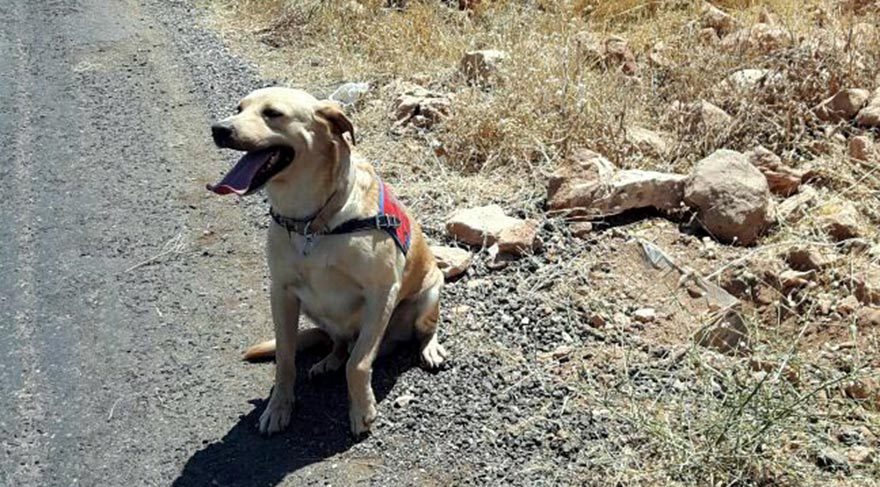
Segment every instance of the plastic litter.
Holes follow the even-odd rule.
[[[329,99],[345,105],[353,105],[365,94],[369,91],[369,83],[363,82],[350,82],[340,85],[329,97]]]

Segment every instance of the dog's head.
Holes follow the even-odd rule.
[[[338,158],[337,149],[347,150],[347,144],[342,136],[348,131],[354,144],[354,131],[351,123],[338,106],[332,102],[318,100],[304,91],[286,88],[274,87],[254,91],[241,100],[236,109],[237,113],[212,125],[212,136],[217,146],[247,152],[218,184],[207,186],[212,191],[219,194],[235,193],[243,196],[254,192],[271,180],[279,180],[295,172],[299,166],[325,164],[328,157]]]

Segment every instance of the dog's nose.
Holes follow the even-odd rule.
[[[224,147],[230,143],[233,135],[233,127],[228,122],[217,122],[211,126],[211,128],[213,139],[216,145],[220,147]]]

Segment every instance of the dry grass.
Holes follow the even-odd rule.
[[[612,340],[618,348],[591,351],[590,369],[602,368],[614,379],[599,388],[580,371],[569,377],[585,405],[603,404],[623,425],[615,442],[595,454],[596,473],[625,485],[815,485],[832,481],[844,485],[871,485],[880,475],[876,464],[855,467],[850,477],[820,472],[814,465],[814,453],[834,443],[833,434],[846,425],[861,425],[880,432],[877,412],[844,397],[840,385],[854,378],[877,377],[877,331],[859,329],[851,317],[839,321],[840,332],[827,331],[816,317],[822,301],[836,302],[852,291],[852,273],[878,263],[878,258],[855,248],[834,247],[819,225],[824,208],[852,202],[865,218],[870,241],[880,223],[880,166],[848,159],[845,139],[863,131],[847,123],[821,124],[811,109],[842,87],[878,88],[880,29],[866,34],[858,23],[878,24],[877,12],[851,15],[831,0],[723,0],[715,2],[747,26],[769,12],[791,39],[774,50],[725,50],[699,36],[700,2],[677,0],[531,0],[484,0],[471,15],[436,1],[408,1],[403,8],[388,8],[386,1],[211,0],[221,30],[259,56],[268,76],[324,94],[344,81],[368,81],[373,88],[353,113],[364,153],[400,184],[402,193],[432,234],[440,234],[442,219],[451,207],[496,202],[518,215],[542,216],[546,176],[576,147],[585,146],[602,153],[620,166],[687,172],[695,162],[719,148],[746,150],[762,144],[793,166],[813,167],[821,199],[815,211],[795,223],[778,225],[757,250],[723,249],[721,262],[706,253],[684,255],[708,274],[739,257],[731,272],[752,275],[753,284],[776,293],[774,303],[747,311],[754,344],[751,358],[729,358],[691,347],[685,335],[675,352],[662,360],[641,350],[625,333]],[[534,275],[522,277],[521,294],[539,294],[557,309],[597,311],[628,281],[596,284],[589,269],[616,251],[605,254],[553,261]],[[389,110],[402,82],[412,82],[453,96],[452,115],[430,131],[392,136]],[[778,250],[794,242],[830,249],[838,259],[810,288],[784,294],[760,273],[767,261],[779,261]],[[457,71],[462,52],[485,47],[507,51],[500,81],[491,86],[471,86]],[[627,39],[641,69],[636,79],[592,62],[585,45],[617,34]],[[710,131],[672,108],[673,104],[706,100],[726,110],[735,120],[722,130]],[[634,125],[664,133],[672,148],[664,158],[642,155],[626,142],[624,129]],[[779,81],[751,92],[720,86],[729,74],[744,68],[767,68]],[[663,68],[645,61],[653,48],[669,61]],[[834,346],[850,341],[853,347],[829,356],[826,341]],[[797,384],[785,378],[791,369],[799,370]]]

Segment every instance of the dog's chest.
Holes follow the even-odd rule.
[[[300,301],[302,311],[318,325],[334,336],[349,337],[356,333],[361,323],[364,302],[362,285],[352,278],[352,270],[347,260],[339,257],[346,254],[339,251],[339,239],[334,237],[320,237],[304,252],[305,239],[297,235],[290,237],[284,234],[283,239],[274,239],[270,236],[269,264],[274,284],[280,284],[294,293]]]

